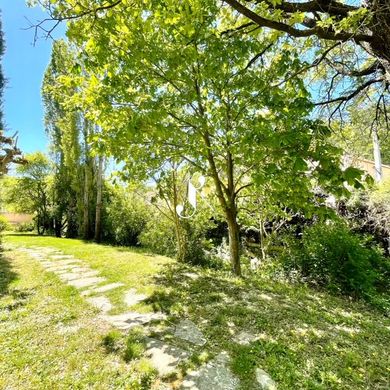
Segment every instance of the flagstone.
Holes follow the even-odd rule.
[[[151,338],[147,338],[146,349],[145,355],[149,358],[154,368],[158,371],[160,375],[164,376],[172,373],[176,371],[179,364],[180,363],[188,359],[190,355],[189,352],[182,349],[178,347],[167,344],[159,340]]]
[[[147,295],[142,294],[138,294],[136,291],[136,289],[131,289],[125,293],[125,297],[124,299],[125,303],[129,306],[132,306],[146,299],[147,297]]]
[[[179,322],[175,329],[174,336],[181,339],[192,343],[193,344],[201,346],[205,344],[207,341],[202,333],[192,321],[186,319]]]
[[[88,278],[82,278],[69,281],[68,280],[68,284],[76,288],[83,288],[99,284],[106,281],[106,278],[102,277],[90,277]]]
[[[95,297],[91,297],[87,298],[87,300],[90,304],[98,309],[104,313],[106,313],[112,309],[112,305],[107,297],[103,296],[99,296]]]
[[[105,285],[93,289],[89,289],[82,292],[81,295],[84,296],[90,295],[96,293],[101,293],[105,292],[124,286],[124,284],[119,282],[115,282],[117,283],[112,283]]]
[[[60,279],[64,281],[71,281],[77,279],[93,277],[98,275],[100,274],[96,271],[91,271],[87,272],[71,272],[63,273],[59,275]]]
[[[226,352],[222,352],[217,357],[200,368],[199,370],[190,372],[184,379],[180,390],[236,390],[239,386],[239,380],[233,374],[229,368],[229,356]]]
[[[55,255],[50,255],[51,258],[56,260],[57,259],[73,259],[74,257],[73,255],[57,254],[53,254]]]
[[[166,315],[162,313],[146,313],[128,312],[123,314],[107,316],[107,315],[103,317],[105,320],[115,327],[122,330],[126,330],[139,325],[144,325],[154,320],[162,320],[166,319]]]

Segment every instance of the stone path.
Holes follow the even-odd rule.
[[[109,313],[114,308],[108,297],[104,293],[124,286],[123,282],[107,283],[107,279],[101,276],[97,270],[93,270],[84,262],[53,248],[41,247],[34,247],[30,248],[17,248],[40,262],[45,271],[55,273],[63,282],[80,290],[80,294],[85,297],[86,301],[99,311],[98,318],[123,332],[137,326],[148,327],[155,321],[163,321],[167,319],[166,315],[160,312],[150,313],[142,313],[131,311],[114,315]],[[169,343],[156,338],[145,337],[145,353],[162,378],[178,371],[178,364],[188,361],[194,348],[200,350],[207,342],[206,338],[194,323],[187,319],[182,319],[173,327],[169,328],[173,334]],[[186,375],[181,386],[181,390],[236,390],[239,386],[239,380],[234,376],[229,367],[230,359],[226,352],[222,352],[212,360]],[[263,369],[257,367],[256,372],[257,383],[260,389],[276,390],[276,384]],[[138,293],[135,288],[124,292],[123,302],[130,308],[148,298],[146,295]],[[259,338],[244,331],[236,335],[232,341],[244,345],[248,345]],[[77,331],[77,327],[70,329],[60,326],[61,333]],[[199,276],[194,273],[188,273],[184,276],[194,280]],[[169,384],[161,382],[160,389],[171,389]],[[179,342],[180,346],[176,345],[175,340]],[[164,333],[157,337],[164,336]],[[151,332],[154,328],[149,328]]]
[[[209,362],[197,371],[190,372],[184,379],[181,389],[184,390],[235,390],[239,387],[239,382],[237,378],[233,376],[228,366],[229,364],[229,356],[226,352],[222,352],[213,360]]]

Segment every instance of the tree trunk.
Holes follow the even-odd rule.
[[[227,222],[228,226],[229,244],[230,260],[233,273],[238,276],[241,276],[240,253],[240,246],[239,227],[237,221],[237,214],[236,210],[232,211],[229,210],[226,214]]]
[[[176,257],[179,262],[185,262],[187,255],[187,243],[184,231],[179,217],[176,211],[176,207],[178,206],[178,191],[177,184],[176,167],[173,167],[172,172],[172,177],[173,197],[172,202],[173,200],[173,215],[175,228],[176,242],[176,246],[177,250]]]
[[[371,14],[370,24],[369,27],[375,40],[364,47],[368,46],[368,52],[378,58],[383,67],[386,80],[390,83],[390,23],[389,0],[367,0],[367,7]]]
[[[374,126],[372,130],[373,150],[374,157],[375,171],[375,180],[379,183],[382,179],[382,167],[381,152],[380,143],[378,135],[378,130],[376,126]]]
[[[54,221],[54,226],[55,236],[60,238],[62,235],[62,214],[58,216],[55,216]]]
[[[97,195],[96,206],[95,229],[95,236],[94,238],[96,242],[100,242],[101,240],[101,223],[102,201],[102,192],[103,170],[103,157],[99,155],[98,160],[97,183]]]
[[[89,166],[87,162],[85,164],[84,173],[85,177],[84,178],[84,187],[83,208],[83,238],[88,240],[90,231],[89,216]]]

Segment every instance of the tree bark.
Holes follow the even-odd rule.
[[[240,252],[240,243],[239,230],[239,226],[237,222],[237,212],[235,211],[229,210],[226,214],[227,221],[228,227],[229,240],[229,244],[230,260],[233,273],[238,276],[241,276]]]
[[[89,176],[90,178],[89,171],[89,167],[88,162],[85,163],[84,172],[84,187],[83,208],[83,238],[88,240],[90,231],[89,216]]]
[[[183,228],[179,217],[176,211],[176,208],[178,204],[178,198],[177,179],[176,170],[175,166],[172,170],[172,175],[173,197],[173,214],[175,229],[177,252],[176,257],[179,262],[184,262],[187,256],[187,243],[185,235],[183,233]]]
[[[378,135],[378,130],[376,126],[374,126],[372,130],[373,150],[374,157],[375,171],[375,180],[379,183],[382,179],[382,165],[381,152],[380,143]]]
[[[94,238],[96,242],[100,242],[101,240],[101,223],[102,201],[102,193],[103,171],[103,160],[104,160],[102,156],[99,156],[98,159],[97,183],[96,213],[95,224],[95,234]]]

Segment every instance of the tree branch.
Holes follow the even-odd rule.
[[[358,87],[351,93],[348,95],[341,96],[337,98],[332,99],[325,101],[314,103],[315,107],[316,106],[324,105],[336,102],[346,102],[357,96],[360,92],[367,88],[371,85],[375,83],[383,82],[383,79],[371,79],[364,83]]]
[[[346,41],[353,38],[356,42],[372,42],[374,39],[372,35],[360,34],[345,32],[336,33],[331,30],[322,28],[317,26],[309,29],[298,29],[284,23],[267,19],[254,12],[236,0],[223,0],[240,13],[257,24],[262,27],[267,27],[279,31],[284,32],[294,37],[303,37],[316,36],[324,39],[331,40]]]

